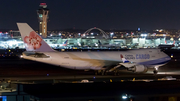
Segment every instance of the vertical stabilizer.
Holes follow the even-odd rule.
[[[68,40],[66,40],[63,44],[63,46],[67,46]]]
[[[39,51],[41,52],[54,51],[39,35],[26,23],[17,23],[17,25],[21,34],[21,36],[24,42],[26,49],[26,51]]]
[[[173,45],[175,45],[175,41],[174,39]]]

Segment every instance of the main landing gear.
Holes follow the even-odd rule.
[[[108,71],[106,70],[97,70],[99,71],[95,71],[95,75],[108,75]],[[110,74],[114,73],[112,74],[116,76],[120,75],[119,71],[117,70],[112,71]]]
[[[153,73],[154,73],[155,76],[158,72],[158,68],[160,67],[155,66],[154,69]]]
[[[107,75],[107,74],[106,70],[97,70],[96,72],[95,70],[95,75]]]

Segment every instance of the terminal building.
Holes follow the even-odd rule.
[[[42,37],[44,36],[39,34],[52,48],[57,49],[63,49],[61,48],[70,49],[75,49],[79,48],[88,49],[95,49],[102,48],[106,49],[110,48],[114,48],[118,49],[125,48],[131,49],[136,48],[156,48],[161,44],[173,44],[174,40],[175,41],[175,45],[178,49],[179,45],[179,40],[178,36],[173,37],[172,35],[160,33],[135,32],[121,31],[103,31],[102,29],[98,28],[91,28],[86,31],[79,31],[73,30],[75,31],[47,31],[47,36],[46,38]],[[9,32],[1,33],[0,36],[1,41],[0,42],[0,48],[15,48],[17,47],[21,48],[25,48],[23,45],[22,39],[19,31],[15,31],[11,30]],[[66,42],[67,40],[67,46],[63,47],[61,47],[64,42]],[[35,32],[39,33],[38,31]]]

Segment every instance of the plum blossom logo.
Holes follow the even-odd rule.
[[[42,38],[38,35],[37,35],[35,31],[31,31],[33,32],[30,32],[29,36],[25,36],[24,38],[24,42],[27,44],[27,48],[30,49],[36,49],[41,48],[39,47],[43,44],[41,44]]]

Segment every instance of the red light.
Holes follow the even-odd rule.
[[[40,3],[40,5],[46,5],[46,3]]]
[[[97,28],[95,27],[94,27],[95,29]]]

